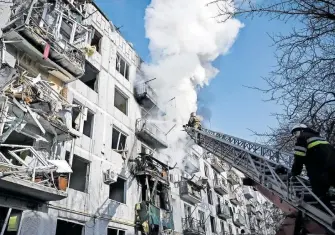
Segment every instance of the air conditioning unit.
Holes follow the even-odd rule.
[[[108,169],[104,174],[104,183],[109,185],[110,184],[115,183],[117,181],[118,175],[116,172],[111,169]]]

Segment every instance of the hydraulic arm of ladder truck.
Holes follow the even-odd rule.
[[[231,166],[245,175],[244,184],[248,186],[252,186],[287,215],[286,219],[277,233],[278,235],[314,234],[335,234],[335,229],[334,222],[335,216],[331,210],[325,206],[315,194],[311,190],[308,180],[302,177],[295,177],[290,179],[287,177],[293,158],[292,154],[278,151],[269,147],[217,132],[202,128],[201,130],[190,127],[184,126],[186,133],[199,145],[204,149],[227,163]]]

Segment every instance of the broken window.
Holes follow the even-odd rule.
[[[224,228],[224,223],[221,219],[220,224],[222,234],[224,234],[225,228],[224,230],[225,226]]]
[[[87,112],[87,116],[85,121],[84,122],[83,130],[83,134],[90,138],[92,138],[93,129],[94,121],[94,115],[89,109]]]
[[[103,36],[95,29],[94,30],[94,34],[91,41],[91,46],[95,46],[96,47],[96,51],[100,53],[101,53],[101,49],[100,44]]]
[[[108,228],[108,230],[107,235],[125,235],[125,231],[121,230]]]
[[[205,163],[204,166],[204,172],[206,177],[209,177],[209,169],[207,165]]]
[[[22,213],[22,211],[17,210],[9,208],[0,207],[0,232],[4,227],[4,234],[2,235],[17,235],[21,219]],[[7,222],[6,219],[7,215],[9,216]]]
[[[174,176],[171,172],[169,175],[169,179],[172,184],[174,181]]]
[[[67,234],[76,235],[82,235],[84,232],[84,226],[79,224],[74,223],[67,221],[61,220],[57,220],[56,235],[63,235]]]
[[[109,199],[119,202],[124,203],[125,205],[126,201],[126,180],[122,179],[123,178],[118,177],[117,182],[110,185],[109,195]]]
[[[79,103],[75,101],[74,100],[73,104],[79,106],[77,107],[73,107],[72,110],[72,128],[82,133],[90,138],[92,137],[94,121],[94,113],[86,108],[83,109]],[[84,121],[82,125],[82,116],[84,117]]]
[[[80,118],[81,108],[78,103],[74,101],[73,104],[74,105],[78,105],[78,107],[72,107],[72,128],[78,131],[80,131]]]
[[[122,93],[119,89],[115,87],[114,102],[114,106],[118,109],[123,113],[126,115],[128,114],[128,98],[124,95]]]
[[[91,62],[86,61],[85,64],[85,73],[81,78],[80,76],[80,80],[84,83],[90,88],[94,91],[97,92],[98,92],[98,81],[97,76],[98,78],[99,71],[93,67],[90,63]]]
[[[89,162],[82,158],[76,155],[73,156],[72,164],[72,168],[73,172],[71,175],[69,188],[86,193],[88,188],[89,176],[90,166]],[[69,163],[69,160],[70,154],[68,151],[66,154],[65,160]]]
[[[123,150],[125,149],[127,136],[119,131],[119,130],[113,127],[112,140],[112,149],[118,151]]]
[[[208,202],[211,206],[213,203],[212,192],[210,188],[208,186],[207,190],[207,194]]]
[[[216,217],[210,216],[210,220],[211,228],[212,233],[216,233],[216,229],[215,218]]]
[[[129,80],[129,67],[130,67],[128,63],[126,62],[124,58],[123,59],[119,53],[117,53],[116,62],[116,69],[122,76],[128,80]]]

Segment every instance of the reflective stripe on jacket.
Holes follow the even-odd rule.
[[[310,132],[306,131],[301,133],[296,142],[294,149],[294,160],[291,171],[292,175],[300,175],[303,168],[303,165],[305,165],[307,172],[309,178],[317,179],[322,178],[322,175],[326,175],[330,168],[335,167],[335,160],[334,149],[326,139],[321,137],[318,133],[314,132]]]

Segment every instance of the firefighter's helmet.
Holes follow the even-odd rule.
[[[307,125],[303,124],[299,123],[301,124],[297,124],[292,127],[291,132],[292,135],[296,132],[303,130],[308,128]]]

